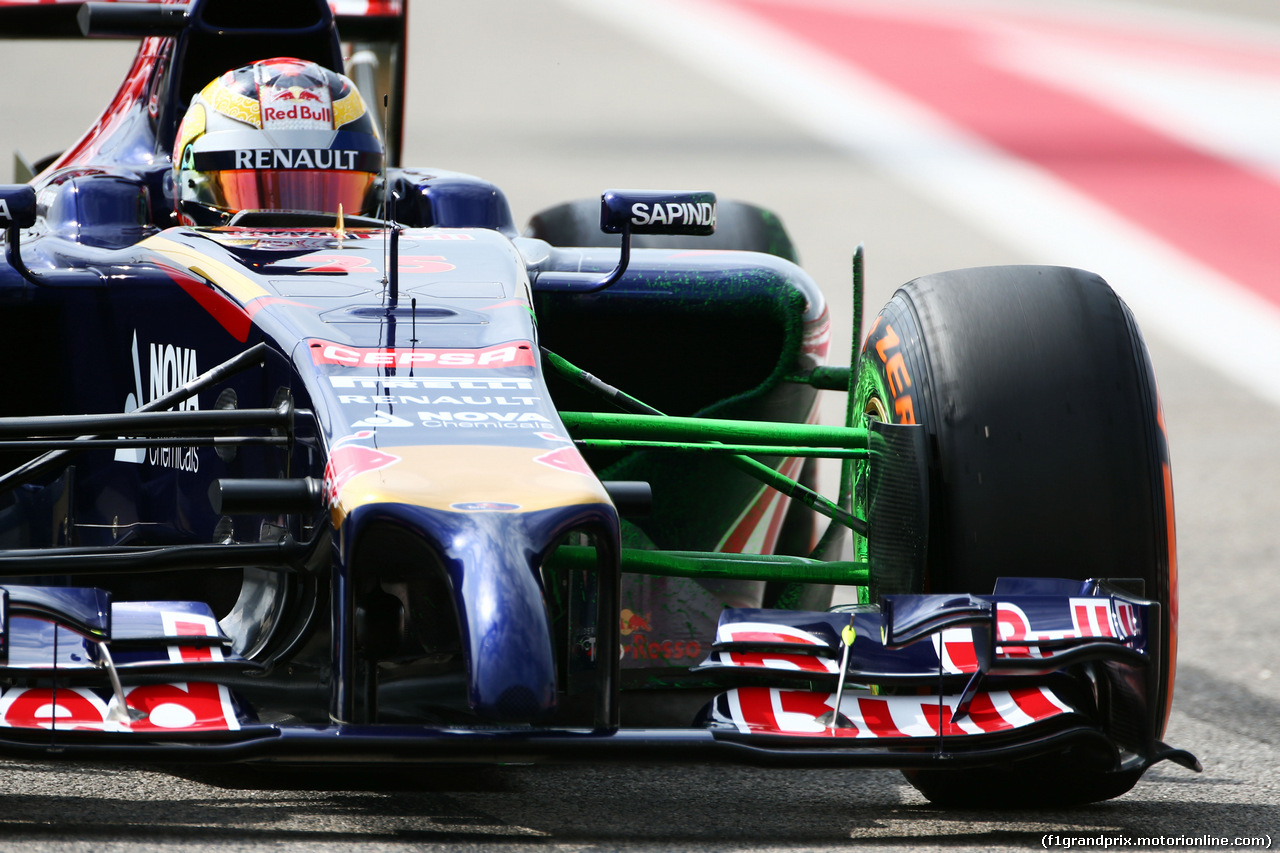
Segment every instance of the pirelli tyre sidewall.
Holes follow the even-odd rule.
[[[1169,455],[1151,362],[1132,314],[1099,276],[1070,268],[1015,266],[960,270],[919,278],[900,288],[872,324],[860,359],[856,402],[865,417],[925,425],[929,448],[929,535],[926,564],[918,574],[882,577],[872,568],[871,595],[913,591],[990,593],[997,577],[1142,578],[1146,597],[1162,605],[1148,682],[1148,730],[1159,739],[1167,722],[1176,656],[1176,555]],[[973,785],[933,771],[909,776],[929,797],[947,801]],[[1085,778],[1073,798],[1088,800],[1118,795],[1114,779],[1091,787]],[[864,469],[855,499],[866,504]]]

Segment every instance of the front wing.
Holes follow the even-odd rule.
[[[1143,722],[1150,716],[1141,687],[1159,606],[1098,582],[1020,581],[1016,594],[889,596],[878,610],[865,606],[846,611],[725,610],[710,654],[694,671],[719,687],[697,719],[682,729],[539,726],[308,725],[268,719],[238,689],[252,682],[256,666],[236,655],[204,604],[174,601],[114,603],[100,589],[6,586],[0,595],[1,673],[19,684],[0,694],[0,754],[12,756],[200,762],[265,761],[287,763],[615,761],[727,761],[775,766],[908,768],[978,766],[1084,745],[1102,751],[1118,770],[1131,771],[1167,758],[1194,767],[1195,758],[1161,744]]]

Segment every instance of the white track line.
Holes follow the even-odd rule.
[[[894,175],[899,181],[1039,263],[1079,266],[1103,275],[1135,312],[1142,326],[1270,401],[1280,406],[1280,309],[1034,166],[1013,158],[870,77],[749,16],[707,0],[561,0],[566,4],[666,51],[728,87],[760,101],[811,134]]]

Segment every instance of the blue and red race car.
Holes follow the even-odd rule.
[[[38,759],[299,765],[630,760],[742,762],[773,766],[902,768],[927,797],[943,803],[1083,802],[1118,796],[1164,758],[1197,769],[1193,756],[1162,744],[1176,661],[1176,571],[1170,466],[1151,365],[1133,316],[1101,279],[1076,269],[1022,266],[948,271],[906,284],[880,312],[850,368],[827,366],[828,307],[772,213],[707,192],[615,191],[541,212],[519,231],[500,189],[471,175],[400,165],[405,4],[277,0],[246,20],[241,2],[0,3],[0,32],[9,37],[121,37],[141,42],[118,96],[79,142],[0,188],[7,261],[0,267],[0,328],[12,346],[48,354],[37,370],[8,361],[0,432],[5,460],[0,489],[0,755]],[[819,392],[848,395],[844,425],[814,424]],[[816,492],[816,459],[839,465],[838,495]],[[832,585],[851,587],[859,604],[830,608]],[[860,250],[854,262],[854,327],[861,326]]]

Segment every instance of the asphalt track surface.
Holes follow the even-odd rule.
[[[1133,306],[1153,354],[1172,446],[1181,574],[1181,645],[1174,715],[1165,739],[1200,756],[1204,774],[1158,765],[1133,792],[1113,802],[1064,811],[943,811],[930,806],[894,773],[779,771],[718,767],[550,767],[305,779],[292,789],[241,776],[238,788],[136,768],[9,764],[0,768],[0,849],[113,851],[164,847],[188,850],[825,850],[867,845],[905,849],[1036,848],[1048,835],[1129,843],[1142,836],[1198,838],[1207,850],[1216,838],[1280,838],[1280,500],[1274,312],[1280,207],[1272,205],[1280,150],[1280,13],[1269,0],[1184,0],[1000,5],[963,0],[879,5],[781,2],[661,5],[486,0],[415,6],[407,161],[483,175],[505,188],[519,222],[543,207],[613,187],[703,188],[772,207],[788,222],[805,266],[827,291],[837,325],[833,362],[849,347],[848,256],[859,241],[868,248],[868,319],[902,281],[937,270],[998,263],[1065,263],[1101,271]],[[120,45],[0,43],[8,70],[0,95],[0,149],[37,157],[65,146],[92,120],[126,69],[129,51]],[[940,77],[977,88],[940,91],[929,82]],[[860,37],[868,50],[843,50]]]

